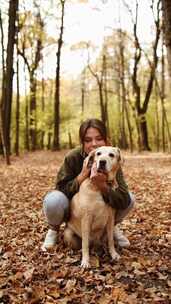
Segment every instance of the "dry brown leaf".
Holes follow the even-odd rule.
[[[27,280],[31,280],[32,279],[35,268],[33,267],[28,269],[23,273],[24,278]]]

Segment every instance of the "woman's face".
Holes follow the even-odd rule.
[[[107,145],[106,144],[106,143],[99,131],[98,129],[91,127],[87,129],[84,140],[83,144],[84,152],[86,152],[88,154],[93,150],[99,147]]]

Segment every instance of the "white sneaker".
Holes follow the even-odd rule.
[[[124,236],[122,231],[116,226],[115,225],[114,232],[114,237],[119,247],[120,246],[122,248],[126,248],[130,246],[130,243],[126,236]]]
[[[55,231],[51,229],[49,229],[47,233],[43,244],[41,248],[42,248],[43,251],[45,251],[52,248],[56,245],[57,239],[57,231]]]

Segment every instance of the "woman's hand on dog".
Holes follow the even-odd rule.
[[[92,173],[91,176],[91,180],[93,183],[97,188],[100,192],[105,193],[108,191],[107,179],[107,175],[105,173],[97,172],[98,171],[94,169],[93,175]]]
[[[84,160],[82,170],[78,176],[77,175],[77,179],[80,186],[81,184],[84,180],[90,176],[90,178],[92,182],[97,188],[100,192],[105,193],[108,191],[107,178],[107,174],[100,172],[97,171],[96,163],[94,162],[91,168],[89,165],[88,166],[91,155]],[[91,175],[90,173],[91,171]]]
[[[81,184],[85,179],[89,177],[90,173],[90,169],[91,170],[87,165],[87,159],[85,159],[83,163],[82,171],[80,173],[77,177],[78,183]]]

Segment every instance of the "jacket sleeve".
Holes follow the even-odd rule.
[[[79,189],[79,184],[76,178],[78,174],[75,169],[76,167],[76,162],[74,167],[74,159],[71,158],[66,156],[62,165],[57,175],[56,185],[56,189],[64,193],[68,198],[69,199],[71,199],[75,193],[77,193]]]
[[[118,184],[118,186],[115,190],[115,188],[111,186],[109,186],[107,193],[103,194],[104,201],[112,207],[112,208],[117,209],[126,209],[129,205],[131,201],[128,189],[128,187],[125,181],[122,169],[120,167],[116,175],[116,180]]]

